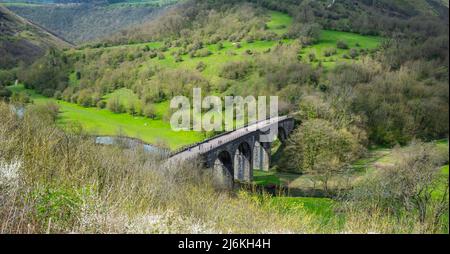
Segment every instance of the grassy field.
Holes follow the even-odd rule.
[[[270,11],[271,19],[267,24],[268,29],[272,31],[273,31],[279,35],[282,35],[288,32],[289,28],[293,22],[293,18],[286,14],[274,11]]]
[[[168,68],[176,68],[195,69],[200,62],[206,63],[206,69],[201,73],[214,82],[221,79],[217,76],[222,66],[228,62],[244,60],[251,60],[253,56],[246,54],[246,52],[259,53],[263,53],[269,50],[279,43],[292,43],[292,40],[283,40],[281,41],[267,41],[243,42],[239,43],[240,48],[237,48],[237,43],[223,42],[223,48],[219,49],[217,44],[208,45],[207,49],[211,52],[211,56],[191,58],[187,55],[181,55],[183,62],[176,62],[172,54],[181,48],[171,48],[165,54],[165,59],[161,60],[157,59],[149,60],[149,64],[161,65]],[[353,33],[325,30],[323,30],[319,42],[311,46],[303,48],[299,53],[304,62],[309,62],[308,55],[312,53],[316,54],[316,61],[312,64],[317,65],[320,61],[323,67],[328,68],[334,67],[336,63],[357,61],[361,58],[348,59],[344,58],[344,55],[349,55],[350,50],[354,49],[358,51],[364,50],[369,52],[376,49],[382,41],[382,37],[372,36],[365,36]],[[271,12],[272,18],[268,25],[269,29],[279,34],[286,33],[292,20],[289,16],[276,12]],[[347,49],[337,49],[337,41],[345,41],[349,48]],[[336,53],[334,55],[327,57],[323,54],[330,48],[336,49]]]
[[[320,61],[325,68],[330,67],[334,67],[336,63],[343,62],[349,62],[360,59],[359,58],[349,59],[344,58],[344,55],[350,56],[350,50],[353,49],[359,52],[362,50],[370,51],[376,49],[380,44],[383,39],[382,37],[361,35],[353,33],[328,30],[323,30],[321,34],[320,39],[316,44],[304,48],[300,53],[300,55],[304,61],[309,61],[309,54],[314,54],[317,60],[316,63]],[[348,45],[348,49],[341,49],[337,48],[338,41],[344,42]],[[335,54],[329,56],[325,56],[325,52],[330,49],[336,50]]]
[[[202,63],[206,66],[200,74],[207,79],[214,85],[226,80],[219,75],[223,67],[226,63],[238,61],[248,61],[252,62],[257,54],[264,54],[280,43],[290,44],[294,40],[275,40],[271,41],[254,41],[252,42],[242,41],[238,43],[226,41],[221,42],[221,47],[217,44],[204,45],[209,52],[209,55],[204,57],[191,57],[187,54],[180,55],[181,61],[176,61],[175,55],[182,49],[179,47],[172,47],[163,53],[164,59],[155,58],[147,60],[141,67],[144,68],[151,66],[158,66],[169,69],[179,69],[196,70],[198,65]],[[317,65],[320,61],[325,68],[333,68],[337,62],[344,62],[358,61],[359,57],[352,59],[344,59],[343,55],[348,54],[351,48],[369,50],[373,50],[377,48],[382,39],[381,37],[371,36],[365,36],[353,33],[323,30],[320,39],[317,44],[302,49],[299,54],[305,62],[309,62],[308,57],[309,53],[314,53],[317,59],[312,65]],[[289,29],[292,23],[292,17],[284,13],[273,11],[269,11],[270,19],[267,23],[268,29],[280,35],[286,33]],[[96,48],[89,48],[69,51],[69,54],[78,54],[84,51],[104,51],[118,49],[126,49],[130,47],[142,47],[147,46],[153,49],[157,49],[163,46],[161,42],[144,43]],[[336,49],[336,54],[329,57],[322,56],[328,48],[336,48],[339,40],[344,41],[349,47],[349,49]],[[251,74],[248,79],[257,78],[257,74]],[[241,86],[237,86],[236,90],[245,88]],[[251,86],[244,89],[252,90]]]
[[[39,95],[32,90],[27,90],[21,85],[9,87],[9,89],[15,92],[25,92],[29,94],[33,100],[35,104],[44,104],[50,102],[54,102],[59,104],[61,113],[58,122],[61,126],[69,122],[77,122],[89,133],[93,135],[122,135],[143,140],[145,142],[152,144],[166,144],[172,149],[176,149],[183,146],[203,140],[203,135],[196,132],[175,132],[171,130],[170,123],[160,120],[153,120],[143,117],[134,117],[128,114],[115,114],[105,109],[91,108],[86,108],[75,104],[57,100]],[[166,107],[166,104],[161,106]]]
[[[135,105],[136,106],[136,110],[142,110],[139,97],[131,90],[126,88],[123,88],[116,90],[112,93],[108,94],[102,98],[107,102],[113,99],[118,99],[119,103],[124,106],[126,107],[131,105]]]
[[[255,184],[265,186],[273,185],[278,186],[282,184],[282,182],[280,178],[275,172],[271,171],[268,172],[259,170],[254,170],[253,172],[254,176],[253,180]]]
[[[339,221],[341,216],[334,211],[336,203],[332,199],[324,198],[297,197],[296,197],[273,197],[271,200],[271,204],[275,206],[279,210],[286,213],[296,213],[296,210],[301,210],[303,209],[309,213],[315,216],[319,223],[325,225],[329,223],[335,219]]]

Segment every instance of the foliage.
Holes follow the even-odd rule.
[[[320,119],[315,119],[304,122],[300,128],[293,133],[289,140],[285,150],[287,161],[287,168],[300,172],[310,173],[317,176],[317,179],[324,184],[325,191],[328,191],[328,182],[331,176],[343,172],[350,162],[353,161],[360,152],[360,147],[357,141],[353,135],[344,129],[340,130],[336,130],[328,121]]]
[[[398,153],[399,161],[390,167],[379,172],[373,178],[373,176],[360,183],[360,185],[352,191],[349,196],[352,205],[359,207],[361,209],[382,209],[383,212],[392,213],[397,217],[410,216],[424,224],[426,228],[422,230],[439,230],[443,216],[448,212],[448,177],[441,175],[440,167],[443,160],[448,160],[448,154],[440,155],[445,157],[440,159],[432,146],[420,143],[413,143],[409,148]],[[437,196],[433,194],[437,188],[436,186],[441,184],[442,180],[444,191]]]
[[[251,69],[251,65],[247,62],[230,62],[223,66],[223,67],[220,74],[221,77],[234,80],[239,80],[244,78],[250,73]]]

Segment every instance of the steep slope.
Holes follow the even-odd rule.
[[[99,37],[108,35],[130,26],[139,24],[143,22],[151,20],[164,10],[166,6],[176,2],[175,0],[133,1],[72,1],[64,1],[68,4],[40,4],[8,3],[7,6],[10,10],[25,18],[50,30],[62,37],[74,43],[80,43],[92,40]]]
[[[60,49],[64,48],[71,47],[71,44],[56,36],[50,32],[40,27],[17,15],[0,5],[0,68],[10,68],[15,66],[20,62],[30,63],[37,58],[43,55],[49,48],[56,48]]]
[[[184,37],[198,38],[205,34],[214,38],[231,36],[237,40],[250,34],[254,37],[272,37],[272,34],[266,33],[267,27],[261,27],[262,22],[267,19],[259,7],[267,9],[280,11],[288,14],[293,17],[294,24],[284,37],[296,38],[304,28],[303,24],[309,24],[316,23],[326,29],[358,33],[368,35],[377,35],[388,36],[400,29],[407,29],[405,23],[412,19],[416,19],[418,24],[426,24],[427,20],[439,18],[443,22],[448,22],[448,7],[440,1],[434,0],[398,0],[394,1],[382,0],[377,1],[367,0],[323,0],[319,1],[301,0],[282,1],[278,0],[222,0],[200,1],[189,0],[181,2],[156,20],[149,21],[117,33],[110,37],[107,41],[113,44],[126,44],[130,42],[141,42],[159,40],[166,38],[179,38],[182,32]],[[204,14],[209,12],[209,16]]]
[[[53,52],[35,63],[19,79],[30,88],[48,97],[54,97],[82,107],[98,107],[100,113],[108,112],[109,116],[125,117],[123,122],[131,122],[137,115],[167,124],[170,114],[170,99],[177,95],[192,96],[192,87],[200,87],[205,95],[264,95],[279,96],[281,114],[317,107],[313,115],[331,118],[326,121],[335,121],[334,116],[339,112],[338,126],[359,124],[348,128],[365,143],[366,131],[370,142],[384,145],[405,144],[415,137],[428,140],[444,137],[448,130],[448,23],[435,15],[419,15],[410,17],[396,16],[397,10],[383,13],[384,7],[375,7],[367,3],[351,7],[352,0],[339,0],[329,7],[330,1],[305,1],[297,8],[292,4],[298,0],[279,1],[272,7],[268,1],[209,0],[190,0],[179,4],[155,21],[123,32],[107,40],[63,52]],[[126,134],[139,139],[146,135],[124,127],[119,123],[111,132],[110,125],[102,130],[101,135],[109,135],[117,129],[123,129]],[[151,136],[154,132],[148,132],[149,142],[153,143]],[[91,126],[92,120],[84,120],[87,126]],[[290,7],[290,12],[276,12]],[[74,121],[81,118],[72,114]],[[364,131],[358,134],[361,125]],[[130,116],[118,115],[126,112]]]

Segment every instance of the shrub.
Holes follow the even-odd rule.
[[[247,62],[232,62],[225,64],[222,68],[221,73],[220,71],[220,76],[224,78],[235,80],[243,79],[244,78],[250,73],[251,69],[251,64]]]
[[[176,62],[179,63],[177,62],[182,62],[183,60],[181,56],[177,54],[177,55],[174,56],[175,63]]]
[[[106,101],[102,100],[101,100],[97,102],[97,107],[101,109],[102,109],[106,108],[107,104]]]
[[[28,93],[27,93],[23,91],[22,92],[16,93],[12,93],[11,98],[11,102],[21,104],[27,104],[31,102],[31,98]]]
[[[46,90],[45,88],[42,92],[42,95],[46,97],[54,97],[55,91],[54,89],[48,88]]]
[[[153,105],[147,105],[144,107],[143,114],[144,116],[149,118],[151,119],[155,119],[157,116],[155,108]]]
[[[339,40],[337,43],[337,48],[340,49],[348,49],[349,47],[347,43],[345,41]]]
[[[54,95],[53,96],[55,99],[60,100],[62,99],[62,95],[61,91],[55,91]]]
[[[307,172],[317,177],[317,179],[323,183],[325,191],[328,191],[328,182],[332,175],[343,171],[349,162],[357,158],[361,148],[358,143],[357,139],[345,129],[337,129],[328,121],[320,119],[313,119],[304,122],[300,128],[294,131],[286,146],[285,164],[287,168],[297,172]]]
[[[198,50],[192,51],[191,51],[190,55],[192,58],[195,57],[207,57],[211,55],[213,53],[206,48],[203,48]]]
[[[137,103],[132,102],[131,101],[126,109],[127,113],[133,116],[138,115],[139,115],[139,105],[135,104]]]
[[[164,60],[165,58],[165,57],[164,53],[160,52],[157,54],[159,60]]]
[[[0,85],[0,98],[3,98],[1,97],[5,98],[10,97],[12,94],[12,92],[8,89],[4,87],[1,87]]]
[[[207,65],[203,62],[199,62],[196,67],[197,70],[201,72],[202,72],[206,69]]]
[[[349,54],[352,59],[354,59],[358,57],[359,55],[359,53],[357,49],[352,48],[351,50],[350,48]]]
[[[325,52],[323,53],[325,57],[329,57],[335,55],[337,52],[335,48],[327,48],[323,51]]]
[[[398,149],[393,153],[397,161],[395,164],[368,177],[358,185],[355,189],[350,192],[348,198],[357,209],[362,209],[370,211],[375,208],[382,209],[382,212],[395,215],[399,219],[406,217],[413,218],[422,224],[434,228],[430,231],[440,230],[440,225],[443,225],[443,217],[446,212],[448,215],[448,191],[449,185],[448,176],[442,175],[440,169],[443,159],[438,157],[435,149],[432,145],[416,142],[406,148]],[[448,152],[445,155],[448,161]]]
[[[157,57],[158,55],[159,54],[154,51],[152,51],[149,53],[149,57],[152,59]]]
[[[50,188],[48,187],[42,190],[38,190],[31,195],[36,199],[36,212],[37,220],[43,225],[51,224],[55,230],[63,230],[66,228],[71,227],[81,212],[81,199],[76,192],[75,192],[70,188],[64,188],[60,187],[56,188]]]
[[[84,107],[89,107],[96,104],[96,103],[93,102],[93,99],[91,94],[92,92],[87,90],[83,90],[79,92],[78,95],[76,103]]]
[[[109,99],[107,103],[107,107],[111,112],[116,113],[122,113],[124,112],[124,108],[122,104],[121,104],[119,99],[116,95],[115,97]]]
[[[15,80],[15,76],[13,72],[8,70],[4,70],[0,69],[0,87],[3,86],[8,86],[13,84]]]

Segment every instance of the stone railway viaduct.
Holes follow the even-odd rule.
[[[273,143],[277,138],[283,143],[293,130],[295,123],[293,118],[286,116],[269,119],[251,124],[245,127],[218,136],[182,150],[172,155],[168,160],[169,164],[180,163],[186,160],[202,160],[207,168],[211,168],[214,172],[214,176],[218,182],[225,186],[232,186],[234,181],[243,182],[249,182],[253,180],[253,169],[268,171],[270,167],[271,148]]]

